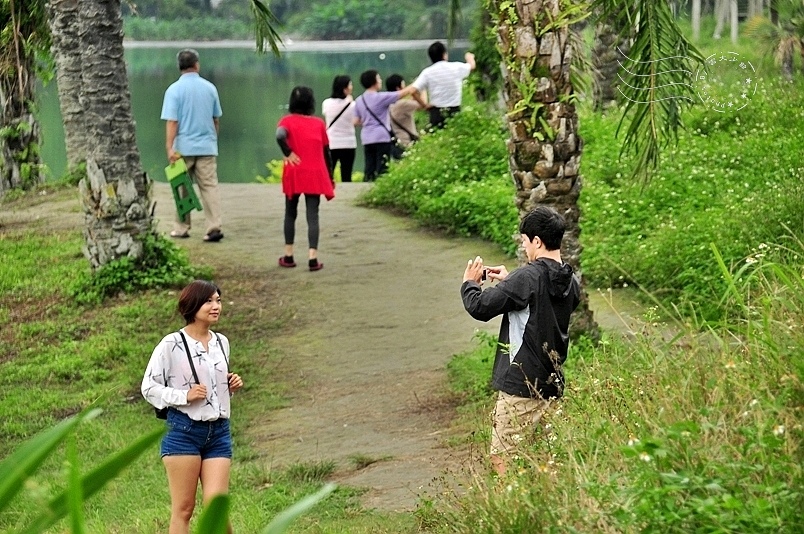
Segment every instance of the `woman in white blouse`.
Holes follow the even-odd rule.
[[[333,171],[340,161],[341,182],[352,182],[352,171],[355,159],[357,143],[354,122],[354,108],[355,104],[352,97],[353,85],[348,75],[338,75],[333,81],[332,95],[322,102],[322,112],[325,118],[332,160]]]
[[[229,371],[229,343],[226,337],[209,329],[218,322],[221,311],[221,294],[219,288],[209,281],[196,280],[184,288],[179,296],[178,309],[187,324],[181,330],[165,336],[153,351],[142,382],[141,391],[146,400],[158,410],[167,408],[167,432],[162,441],[161,454],[167,474],[171,497],[171,509],[170,534],[188,533],[190,520],[194,510],[197,485],[201,481],[204,504],[216,495],[228,493],[229,477],[232,454],[232,444],[229,423],[231,394],[244,386],[241,377]]]

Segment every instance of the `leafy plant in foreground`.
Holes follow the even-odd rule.
[[[87,473],[82,475],[78,468],[77,454],[72,444],[69,448],[68,461],[70,467],[68,489],[53,497],[35,519],[17,532],[34,534],[42,532],[69,514],[71,518],[73,532],[84,532],[81,508],[83,500],[93,495],[161,437],[164,429],[159,429],[144,436],[125,449],[108,457],[100,464]],[[51,453],[62,443],[71,439],[80,424],[99,415],[101,410],[94,409],[66,419],[55,426],[40,433],[20,447],[0,463],[0,513],[9,506],[26,481],[44,462]]]
[[[50,499],[39,515],[28,524],[12,531],[23,534],[37,534],[46,530],[65,517],[69,518],[70,532],[77,534],[86,532],[82,509],[85,500],[95,494],[147,449],[154,445],[164,432],[163,428],[148,433],[123,450],[111,455],[87,473],[81,474],[79,467],[79,457],[75,445],[74,434],[81,423],[96,417],[100,414],[100,409],[93,409],[69,418],[37,435],[22,445],[0,463],[0,513],[10,506],[25,483],[57,448],[62,443],[67,442],[67,461],[69,465],[67,489]],[[278,514],[262,533],[267,534],[282,534],[292,522],[334,491],[336,486],[330,483]],[[226,495],[221,495],[212,500],[205,509],[195,530],[199,534],[225,534],[228,530],[228,512],[231,499]]]

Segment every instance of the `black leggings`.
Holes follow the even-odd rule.
[[[319,229],[319,214],[320,196],[305,194],[306,214],[308,229],[308,236],[309,248],[314,249],[318,249]],[[295,223],[297,216],[299,199],[301,195],[295,195],[290,199],[286,195],[284,225],[285,244],[290,245],[294,245],[295,233]]]
[[[356,154],[356,148],[348,148],[346,149],[331,149],[332,167],[334,170],[340,160],[341,182],[352,182],[352,172]]]

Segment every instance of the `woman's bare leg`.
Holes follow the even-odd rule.
[[[167,474],[171,499],[171,516],[169,534],[189,534],[189,524],[194,510],[196,493],[202,466],[201,456],[178,455],[176,456],[164,456],[163,461]]]
[[[203,461],[201,465],[201,481],[203,493],[203,501],[206,506],[215,496],[223,494],[228,494],[231,459],[227,458],[211,458]],[[230,534],[233,532],[230,521],[228,528]]]

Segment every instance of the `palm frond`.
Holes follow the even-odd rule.
[[[626,36],[634,40],[628,55],[622,54],[619,90],[625,100],[624,111],[616,133],[624,132],[621,155],[630,154],[634,159],[633,177],[648,181],[659,164],[662,149],[677,140],[679,128],[683,128],[682,111],[696,102],[696,93],[692,84],[697,67],[705,64],[700,52],[684,37],[677,25],[667,2],[652,0],[594,0],[602,16],[616,28],[621,28]]]
[[[279,45],[283,42],[277,30],[282,25],[279,20],[261,0],[251,0],[251,8],[254,19],[255,27],[256,48],[259,53],[266,53],[266,42],[270,47],[275,56],[280,57]]]
[[[758,45],[761,49],[763,54],[771,54],[780,40],[783,32],[779,26],[775,25],[767,18],[760,16],[755,16],[746,22],[744,28],[745,35]]]

